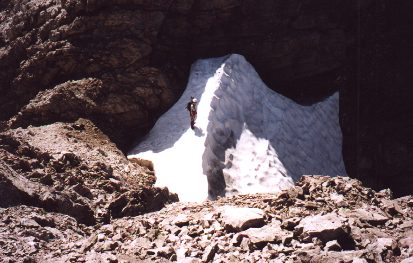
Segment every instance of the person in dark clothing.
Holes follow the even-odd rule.
[[[186,109],[189,111],[190,115],[190,121],[191,129],[194,129],[195,125],[195,121],[197,116],[197,108],[196,110],[197,99],[191,96],[191,100],[187,103]]]

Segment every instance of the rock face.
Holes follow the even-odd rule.
[[[124,150],[139,132],[150,126],[157,114],[171,104],[174,97],[167,77],[160,69],[150,66],[148,62],[156,37],[165,15],[161,10],[168,6],[156,10],[148,11],[138,3],[134,4],[136,11],[129,10],[134,1],[119,1],[112,3],[108,1],[81,1],[77,0],[63,1],[41,0],[43,1],[9,1],[2,3],[0,19],[1,36],[0,41],[0,89],[3,94],[0,101],[0,119],[4,120],[21,111],[16,121],[11,121],[13,126],[33,124],[37,125],[50,123],[56,121],[74,121],[80,117],[91,119]]]
[[[410,136],[413,132],[413,126],[411,121],[413,114],[411,103],[413,97],[408,88],[412,86],[411,69],[413,65],[412,38],[406,38],[406,32],[412,31],[411,15],[408,10],[413,10],[413,2],[383,0],[381,1],[369,1],[373,4],[368,9],[361,9],[359,13],[359,21],[353,20],[358,24],[356,38],[356,44],[351,46],[348,51],[348,68],[344,74],[346,79],[340,89],[340,116],[343,135],[343,152],[347,170],[349,174],[362,180],[366,185],[379,189],[389,187],[399,196],[412,193],[413,185],[413,165],[411,161],[413,151]]]
[[[240,53],[253,63],[268,82],[279,87],[279,91],[300,100],[318,99],[333,91],[335,75],[344,60],[347,34],[345,29],[350,21],[348,14],[354,12],[352,5],[334,1],[328,4],[296,1],[268,1],[258,5],[253,1],[226,0],[222,1],[138,1],[134,0],[110,1],[82,1],[78,0],[58,1],[47,0],[22,2],[15,0],[2,3],[0,17],[0,90],[3,95],[0,100],[0,121],[15,116],[11,123],[14,127],[45,124],[57,121],[73,121],[80,117],[91,119],[120,146],[125,150],[136,136],[143,135],[159,114],[168,108],[182,89],[190,65],[195,59],[208,56],[220,56],[230,53]],[[306,87],[293,83],[303,79]]]
[[[81,119],[74,123],[57,123],[40,127],[19,128],[0,133],[0,194],[0,207],[8,207],[16,205],[29,205],[43,208],[47,211],[54,211],[69,215],[77,219],[80,223],[91,225],[97,222],[107,222],[112,218],[117,218],[125,216],[132,216],[160,209],[168,202],[177,201],[176,195],[171,195],[167,189],[152,188],[155,181],[153,172],[128,161],[124,155],[117,149],[113,143],[89,121]]]
[[[335,178],[312,176],[305,176],[291,189],[278,194],[240,195],[202,203],[174,203],[157,212],[126,218],[115,219],[107,224],[90,227],[76,224],[70,217],[54,213],[45,213],[43,209],[21,206],[0,210],[0,243],[0,257],[18,261],[43,262],[136,262],[145,261],[167,262],[171,261],[186,262],[374,262],[410,262],[413,255],[413,249],[411,239],[413,235],[413,226],[406,227],[406,223],[413,222],[413,196],[395,199],[385,192],[376,192],[362,186],[358,180],[339,177]],[[261,223],[252,225],[247,229],[237,232],[227,227],[229,221],[224,219],[231,215],[241,222],[247,222],[254,218],[260,217]],[[366,214],[374,211],[385,215],[389,218],[384,225],[360,219],[356,212],[364,210]],[[401,209],[399,214],[387,214],[386,208],[390,202]],[[340,205],[330,196],[343,195],[343,201]]]
[[[412,132],[410,97],[406,96],[412,67],[411,40],[405,37],[405,32],[409,32],[411,3],[387,0],[371,1],[305,1],[247,1],[235,0],[213,1],[192,0],[144,1],[133,0],[97,1],[68,0],[64,1],[46,0],[27,1],[9,0],[0,4],[0,120],[5,121],[13,117],[9,124],[14,127],[47,124],[57,121],[75,121],[78,117],[89,118],[125,152],[133,140],[145,133],[160,114],[172,105],[184,86],[189,66],[195,59],[237,53],[244,55],[254,66],[269,86],[299,102],[308,103],[325,97],[339,88],[341,104],[340,116],[343,130],[346,167],[350,174],[378,188],[388,186],[401,195],[411,192],[413,182],[410,174],[412,170],[409,139]]]

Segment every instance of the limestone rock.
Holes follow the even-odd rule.
[[[413,253],[413,236],[409,236],[411,237],[406,237],[404,238],[399,240],[399,243],[400,247],[408,249],[411,252],[409,253]]]
[[[0,206],[9,206],[13,204],[27,204],[45,208],[51,211],[56,211],[74,216],[76,218],[82,223],[89,225],[94,224],[95,220],[93,212],[90,206],[88,206],[86,202],[80,198],[76,202],[66,193],[53,192],[46,187],[36,182],[33,182],[11,169],[3,160],[0,160],[0,183],[1,197]],[[29,225],[31,222],[36,223],[34,220],[23,220],[21,225]]]
[[[324,242],[326,242],[337,239],[348,239],[349,228],[346,219],[334,213],[329,213],[324,215],[320,214],[314,216],[310,216],[303,219],[300,222],[295,228],[298,233],[300,234],[300,238],[305,241],[310,241],[314,236],[320,239]]]
[[[264,213],[261,209],[244,207],[237,207],[227,206],[222,209],[221,218],[225,228],[231,231],[239,231],[247,229],[251,227],[259,227],[264,225]]]
[[[170,203],[159,211],[128,217],[112,218],[109,222],[88,227],[79,223],[71,216],[46,211],[39,208],[19,205],[0,209],[0,258],[16,262],[24,261],[51,262],[167,262],[171,261],[186,262],[272,262],[380,262],[399,262],[413,255],[411,238],[413,233],[411,228],[402,227],[402,222],[412,221],[411,207],[404,201],[391,199],[387,196],[381,196],[359,184],[357,180],[341,177],[335,178],[307,176],[301,181],[304,195],[290,203],[285,201],[287,194],[261,194],[224,197],[214,201],[207,201],[200,203]],[[399,220],[391,227],[381,224],[373,225],[355,219],[352,212],[372,204],[371,196],[375,196],[374,204],[379,204],[386,200],[399,203],[404,212],[394,216],[393,220]],[[224,228],[223,214],[229,208],[236,209],[245,208],[255,216],[261,218],[261,225],[253,226],[235,233]],[[329,198],[332,194],[340,192],[349,206],[338,207],[335,201]],[[303,205],[306,201],[319,202],[315,200],[324,200],[323,205],[314,210],[308,209]],[[290,223],[296,225],[293,232],[286,228]],[[178,227],[173,222],[186,223]],[[108,205],[104,198],[101,203]],[[306,187],[313,190],[307,193]]]
[[[383,224],[390,219],[384,215],[378,211],[377,212],[378,209],[368,207],[366,208],[362,208],[356,209],[353,213],[354,217],[359,219],[360,221],[369,223],[370,224],[375,225],[379,225]]]
[[[153,188],[155,178],[150,170],[130,162],[104,134],[88,120],[80,119],[74,123],[56,123],[40,127],[19,128],[0,133],[0,179],[0,206],[5,207],[22,204],[41,207],[49,211],[55,211],[73,216],[81,223],[90,225],[99,222],[108,222],[111,217],[132,216],[160,209],[167,203],[173,200],[177,201],[177,196],[169,193],[167,189]],[[126,167],[129,172],[125,172]]]
[[[302,218],[296,217],[292,217],[294,218],[289,218],[283,221],[282,223],[282,227],[289,230],[293,230],[295,226],[297,226],[299,223],[301,219]]]
[[[239,236],[243,237],[247,237],[252,244],[257,247],[264,247],[268,243],[282,242],[288,235],[289,237],[289,232],[281,229],[280,223],[276,221],[270,224],[264,226],[260,228],[250,228],[246,230],[239,233]]]
[[[185,214],[179,214],[173,221],[172,223],[177,226],[181,227],[182,226],[188,225],[190,220],[188,216]]]
[[[218,244],[215,243],[210,245],[206,248],[202,258],[202,262],[209,262],[213,261],[215,255],[218,250]]]

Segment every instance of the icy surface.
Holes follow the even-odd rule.
[[[162,115],[148,135],[129,153],[128,157],[136,157],[153,161],[157,179],[156,186],[168,187],[170,191],[178,193],[180,201],[200,201],[222,195],[280,191],[293,185],[293,181],[304,175],[312,174],[333,176],[346,174],[342,158],[341,149],[342,137],[338,119],[338,93],[319,103],[309,106],[302,106],[266,87],[250,64],[241,55],[232,55],[221,58],[199,60],[193,64],[187,87],[180,99],[169,111]],[[195,131],[190,129],[189,113],[184,108],[192,95],[198,99],[198,114]]]

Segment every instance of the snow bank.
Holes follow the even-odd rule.
[[[200,201],[222,195],[268,192],[275,192],[293,185],[293,181],[304,175],[312,174],[336,176],[346,174],[341,153],[341,132],[338,119],[338,93],[319,103],[309,106],[301,106],[266,87],[251,65],[241,55],[231,55],[223,58],[199,60],[193,64],[187,87],[180,99],[168,112],[161,116],[146,138],[131,151],[128,156],[152,160],[157,178],[156,185],[168,187],[170,191],[178,193],[180,201]],[[184,109],[191,96],[198,98],[198,116],[195,130],[190,129],[189,113]]]

